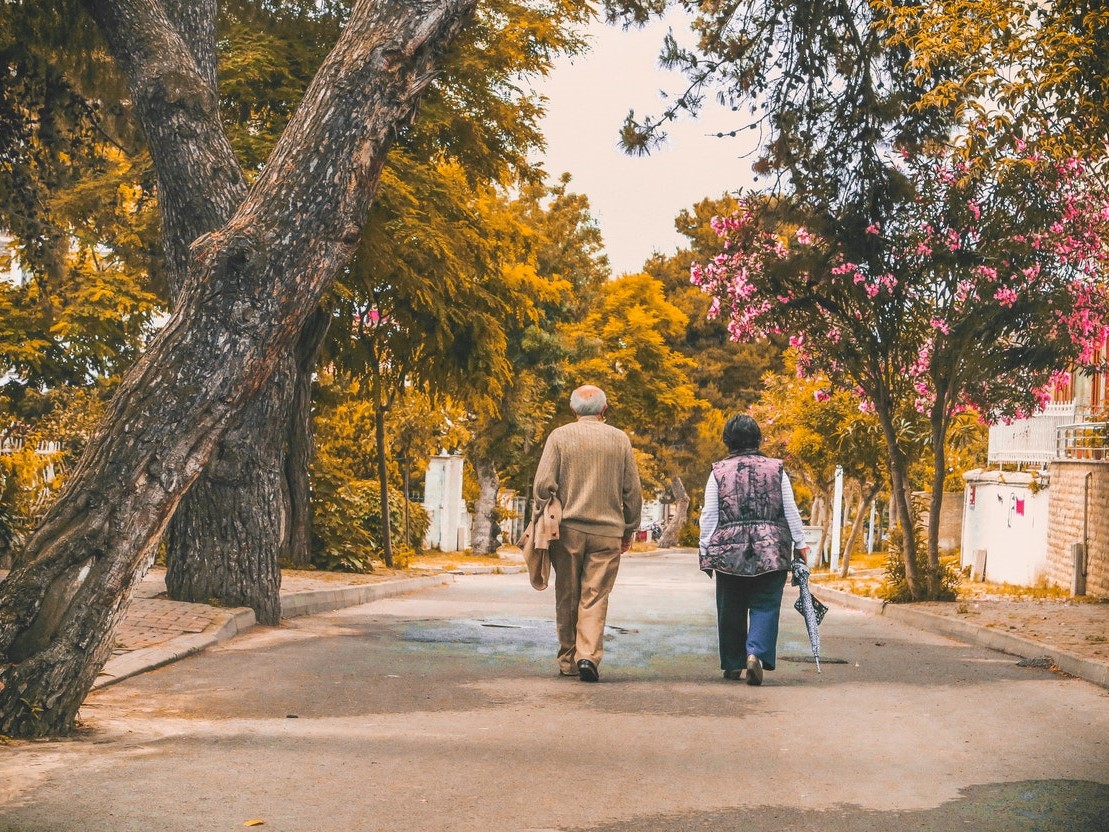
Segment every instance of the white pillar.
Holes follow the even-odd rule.
[[[424,507],[429,512],[430,524],[425,545],[444,551],[456,551],[459,545],[459,532],[465,512],[465,506],[462,495],[463,457],[443,453],[430,458],[425,480]]]
[[[842,466],[836,466],[835,473],[831,541],[830,566],[832,572],[836,572],[838,568],[840,553],[843,506],[843,494],[844,478]]]
[[[873,554],[875,538],[876,508],[876,500],[872,500],[871,505],[869,525],[867,539],[867,550],[868,554]]]

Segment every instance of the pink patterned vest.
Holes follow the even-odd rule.
[[[713,464],[713,473],[719,488],[719,521],[704,554],[700,557],[700,569],[715,570],[734,575],[753,576],[789,568],[793,549],[792,536],[785,518],[782,496],[783,461],[754,453],[731,456]]]

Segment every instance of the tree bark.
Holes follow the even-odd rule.
[[[27,544],[25,561],[0,586],[0,734],[25,737],[53,735],[70,731],[81,702],[111,651],[111,635],[183,494],[214,455],[216,444],[253,397],[266,387],[280,361],[356,247],[390,142],[430,81],[441,51],[472,11],[474,0],[401,0],[379,5],[357,0],[339,41],[321,68],[264,169],[229,222],[192,245],[178,309],[144,355],[124,377],[106,417],[60,497]],[[167,75],[179,74],[204,86],[191,58],[179,48],[177,57],[155,49],[129,69],[144,90],[166,90]],[[90,2],[106,34],[133,15],[145,32],[172,29],[154,2]],[[171,42],[180,38],[151,36],[150,42]]]
[[[845,544],[839,576],[845,578],[848,576],[851,553],[861,531],[869,507],[873,502],[880,487],[878,484],[869,484],[860,487],[858,503],[850,532]]]
[[[381,359],[374,352],[370,361],[375,421],[375,441],[379,494],[380,513],[382,526],[382,538],[380,542],[383,560],[387,568],[393,568],[394,563],[393,556],[391,514],[388,496],[387,453],[385,430],[385,418],[388,407],[383,388]]]
[[[928,563],[927,582],[929,597],[934,598],[939,597],[940,587],[939,538],[946,476],[946,439],[948,424],[942,408],[942,396],[937,396],[937,412],[933,412],[931,422],[931,437],[934,458],[932,490],[930,497],[927,530]]]
[[[172,520],[167,533],[167,595],[174,600],[252,607],[260,624],[275,625],[280,621],[280,563],[307,565],[310,561],[310,496],[308,466],[312,450],[311,425],[311,372],[327,329],[328,314],[317,309],[294,347],[286,352],[273,379],[262,394],[255,398],[221,441],[212,462],[186,494]]]
[[[111,48],[128,75],[155,164],[170,295],[177,306],[192,242],[224,224],[246,194],[246,183],[230,145],[218,123],[215,25],[217,13],[216,0],[163,0],[165,22],[157,17],[158,8],[148,10],[158,25],[141,26],[140,3],[88,3],[111,24],[104,29]],[[167,533],[167,592],[175,600],[251,606],[261,623],[276,624],[280,613],[278,560],[292,553],[292,485],[283,474],[291,468],[286,457],[295,399],[271,391],[250,403],[240,421],[221,441],[212,472],[204,472],[185,497]],[[154,48],[191,59],[196,72],[170,72],[158,83],[143,82],[142,70],[153,58]],[[294,377],[286,368],[280,384],[289,385]],[[306,482],[308,472],[290,472]]]
[[[284,440],[292,405],[296,367],[285,357],[261,394],[255,397],[219,444],[211,462],[175,511],[167,537],[166,591],[171,599],[229,606],[250,606],[260,624],[275,625],[280,621],[280,560],[290,541],[290,521],[285,474],[286,448]],[[268,439],[256,445],[257,437]]]
[[[297,364],[291,415],[288,421],[288,435],[285,475],[289,506],[289,538],[285,556],[289,564],[295,566],[308,566],[311,562],[312,510],[309,468],[314,452],[312,401],[313,372],[332,319],[327,309],[319,308],[313,315],[298,342],[296,353]]]
[[[678,545],[681,531],[688,519],[690,500],[689,496],[680,477],[674,475],[671,480],[671,490],[675,499],[673,503],[674,509],[661,534],[658,542],[659,548],[672,548]]]
[[[889,470],[891,482],[891,523],[895,512],[902,532],[902,552],[906,582],[913,600],[922,600],[926,593],[918,570],[916,538],[914,526],[914,514],[908,491],[908,463],[897,441],[896,431],[890,414],[884,407],[876,407],[877,413],[886,443],[889,460]]]
[[[473,457],[471,461],[475,470],[479,492],[479,496],[475,505],[471,549],[474,555],[487,555],[496,553],[499,541],[497,541],[492,529],[496,523],[498,506],[497,499],[500,483],[499,476],[495,466],[490,460]]]

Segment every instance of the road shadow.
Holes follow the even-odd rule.
[[[575,827],[575,832],[694,832],[700,830],[785,830],[792,832],[948,832],[961,829],[977,832],[1109,832],[1109,785],[1087,781],[1065,780],[1033,780],[1020,782],[977,785],[962,789],[960,797],[934,808],[914,811],[875,811],[849,806],[805,810],[768,805],[725,810],[642,817],[600,825]]]

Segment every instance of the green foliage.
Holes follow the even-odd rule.
[[[668,96],[666,109],[660,116],[637,119],[629,113],[621,136],[629,152],[646,153],[663,138],[666,123],[688,114],[697,114],[710,96],[734,111],[735,125],[727,135],[733,137],[746,129],[758,130],[762,141],[753,169],[770,180],[776,192],[789,191],[819,211],[839,213],[848,206],[865,213],[889,203],[902,189],[902,178],[887,162],[891,148],[912,148],[948,134],[949,112],[933,103],[923,106],[921,100],[938,71],[923,73],[908,70],[903,52],[888,47],[875,28],[881,17],[869,0],[794,3],[783,0],[755,0],[746,3],[708,2],[688,5],[695,44],[682,46],[671,32],[664,41],[659,63],[683,73],[688,85],[678,94]],[[606,13],[610,19],[639,23],[670,5],[656,0],[607,0]]]
[[[678,545],[684,547],[696,548],[699,546],[700,532],[700,525],[696,522],[687,522],[682,527],[679,533],[678,541]]]
[[[836,466],[843,466],[845,478],[868,490],[870,485],[886,480],[885,445],[880,426],[874,414],[862,411],[853,392],[836,388],[823,376],[800,378],[796,372],[797,354],[792,350],[786,354],[783,372],[764,376],[764,391],[752,414],[763,428],[765,452],[785,459],[791,473],[796,472],[809,486],[827,492],[833,484]],[[902,436],[911,435],[912,425],[901,425]],[[917,436],[925,431],[919,429],[924,421],[919,417],[912,421],[918,426]]]
[[[654,254],[644,266],[644,271],[663,283],[666,299],[686,314],[688,322],[683,332],[672,343],[673,347],[695,361],[689,373],[700,397],[728,416],[744,411],[759,397],[763,373],[780,370],[782,346],[771,342],[741,343],[731,339],[724,319],[709,316],[711,299],[690,283],[690,266],[715,256],[718,250],[718,240],[710,225],[712,217],[730,215],[737,207],[736,199],[728,194],[715,199],[706,198],[689,209],[683,209],[674,220],[677,230],[688,239],[688,246],[669,256]]]
[[[380,557],[383,534],[380,491],[376,481],[350,478],[338,470],[313,476],[313,563],[321,568],[336,571],[373,572],[373,559]],[[405,500],[403,494],[391,488],[389,492],[389,505],[394,552],[419,551],[430,524],[429,516],[422,506]],[[405,537],[405,502],[408,502],[409,534]],[[398,558],[394,565],[403,566]]]
[[[956,599],[961,579],[957,560],[953,562],[942,560],[935,567],[928,564],[925,542],[927,533],[922,522],[918,521],[912,526],[917,542],[915,561],[924,586],[928,587],[927,600],[952,601]],[[889,533],[884,582],[879,590],[878,596],[891,603],[908,603],[914,600],[911,588],[906,578],[906,568],[904,534],[901,527],[894,527]]]
[[[103,385],[95,388],[63,387],[43,394],[29,389],[22,398],[18,410],[22,420],[9,415],[0,415],[0,440],[19,441],[23,447],[8,453],[0,453],[0,559],[15,551],[60,493],[68,472],[81,456],[103,414],[111,386]],[[52,443],[50,453],[38,453],[42,442]],[[0,403],[10,410],[10,403],[0,397]]]
[[[874,0],[881,17],[880,33],[892,47],[908,54],[907,67],[921,78],[940,77],[939,83],[929,84],[917,106],[954,106],[965,129],[961,137],[971,158],[998,135],[1006,142],[1017,139],[1037,142],[1042,149],[1059,158],[1075,155],[1091,158],[1105,156],[1109,129],[1109,11],[1103,3],[1073,0],[1045,3],[1034,0],[957,0],[941,3],[904,3],[899,0]]]

